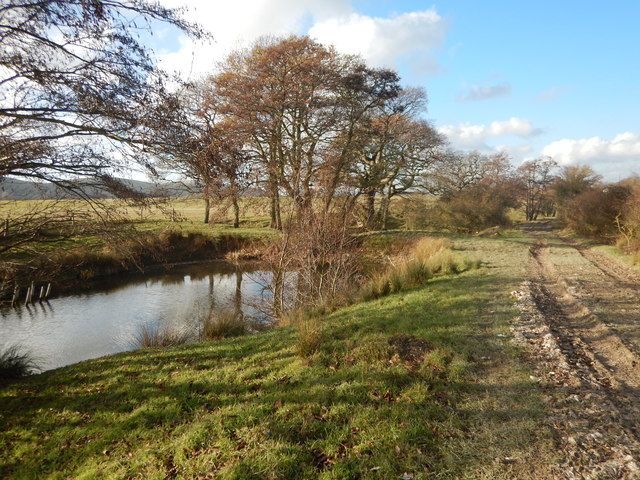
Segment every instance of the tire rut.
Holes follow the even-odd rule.
[[[561,458],[558,467],[558,478],[577,479],[640,479],[640,374],[638,356],[621,338],[618,332],[608,326],[583,302],[573,294],[576,290],[559,272],[552,260],[548,243],[539,235],[532,231],[537,243],[530,248],[529,277],[520,291],[515,292],[522,315],[512,328],[516,341],[528,346],[528,357],[535,371],[534,379],[540,383],[549,406],[550,422],[555,432]],[[629,282],[629,277],[621,278],[607,274],[608,291],[615,289],[617,284]],[[587,256],[579,253],[593,263]]]

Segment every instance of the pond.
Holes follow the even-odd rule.
[[[202,320],[213,309],[239,309],[247,316],[259,320],[268,319],[259,306],[268,303],[268,293],[264,288],[269,275],[254,264],[237,265],[221,261],[195,265],[186,265],[175,267],[167,273],[145,276],[131,276],[87,293],[56,298],[26,306],[8,307],[0,311],[0,349],[9,345],[18,345],[31,354],[43,371],[92,358],[138,348],[135,338],[145,326],[153,328],[165,326],[182,329],[197,329]]]

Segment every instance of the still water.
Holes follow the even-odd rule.
[[[57,298],[27,306],[21,305],[15,308],[6,308],[0,311],[0,348],[17,344],[30,353],[44,371],[87,359],[137,348],[135,338],[143,326],[162,326],[192,330],[197,329],[201,321],[213,309],[241,309],[246,316],[265,319],[260,307],[268,301],[265,289],[267,274],[251,264],[238,266],[222,262],[177,267],[166,273],[150,276],[135,276],[87,293]]]

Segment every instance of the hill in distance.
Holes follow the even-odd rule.
[[[0,200],[37,200],[78,198],[71,193],[52,183],[27,181],[10,178],[0,179]],[[116,179],[132,191],[143,196],[156,197],[178,197],[187,196],[191,193],[185,185],[176,182],[162,183],[157,183],[125,179]],[[114,194],[107,189],[96,186],[85,180],[81,180],[77,183],[82,186],[83,192],[90,198],[115,198]]]

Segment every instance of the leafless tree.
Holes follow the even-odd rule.
[[[116,196],[142,201],[139,195],[116,176],[134,162],[153,169],[151,160],[158,151],[164,150],[165,138],[157,133],[173,120],[175,98],[167,87],[168,76],[157,69],[152,57],[141,41],[141,36],[149,32],[154,22],[166,22],[196,37],[203,35],[198,28],[182,20],[180,12],[145,0],[35,0],[31,1],[5,0],[0,3],[0,179],[13,178],[52,183],[65,192],[88,202],[71,215],[67,204],[60,215],[37,209],[19,218],[14,215],[2,248],[9,250],[25,244],[26,239],[41,239],[45,231],[54,238],[75,230],[64,227],[71,216],[77,220],[89,211],[106,226],[116,212],[91,198],[96,189],[107,191]],[[25,220],[30,220],[34,232],[27,233]],[[18,242],[12,246],[11,237]]]
[[[523,183],[524,193],[525,213],[527,221],[531,221],[536,220],[542,211],[546,201],[549,201],[549,188],[554,179],[553,170],[558,164],[551,158],[546,157],[544,158],[539,158],[525,162],[518,169],[519,175]]]
[[[140,30],[150,30],[152,21],[164,21],[196,36],[202,35],[198,29],[182,20],[178,12],[144,0],[115,1],[93,0],[36,0],[28,2],[4,0],[0,8],[0,178],[7,175],[51,182],[80,194],[80,188],[73,181],[79,177],[110,178],[132,158],[145,165],[150,165],[149,156],[159,140],[153,130],[170,107],[166,76],[157,70],[153,60],[139,39]]]
[[[420,118],[426,109],[426,92],[422,89],[403,89],[395,98],[389,99],[372,110],[359,129],[356,142],[357,154],[351,173],[359,190],[365,197],[365,212],[366,222],[370,227],[379,226],[386,228],[390,203],[392,198],[417,187],[420,179],[436,160],[436,152],[445,141],[430,123]],[[376,198],[380,199],[376,211]]]

